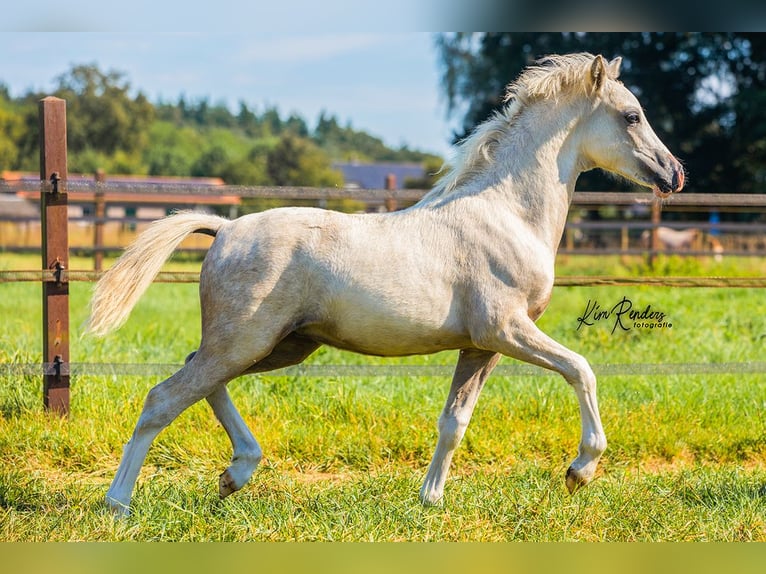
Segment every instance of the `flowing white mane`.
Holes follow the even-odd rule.
[[[564,55],[551,55],[537,61],[522,72],[517,79],[508,86],[504,100],[507,104],[505,108],[494,113],[489,119],[477,126],[470,136],[459,143],[452,167],[425,197],[430,198],[444,196],[455,190],[458,186],[492,162],[495,148],[500,141],[508,135],[513,126],[513,121],[528,105],[541,100],[554,100],[564,95],[584,96],[588,94],[589,84],[589,72],[595,56],[586,52]],[[610,79],[616,79],[616,75],[609,74]]]

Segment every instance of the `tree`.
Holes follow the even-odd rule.
[[[162,175],[185,176],[191,175],[192,166],[200,154],[200,151],[203,147],[204,139],[198,131],[190,127],[180,127],[168,121],[156,121],[150,128],[148,145],[144,148],[143,157],[150,175]]]
[[[19,148],[17,143],[22,136],[24,129],[24,124],[22,116],[17,113],[8,96],[7,90],[4,86],[0,86],[0,171],[7,169],[16,169],[18,165],[19,155]]]
[[[544,54],[585,51],[623,57],[621,80],[638,96],[658,134],[684,162],[689,174],[689,187],[698,192],[734,191],[749,192],[761,190],[752,176],[758,166],[742,159],[763,144],[762,122],[752,121],[766,85],[764,77],[764,60],[766,53],[763,36],[731,33],[710,34],[688,33],[604,33],[590,34],[542,33],[490,33],[481,35],[451,34],[440,35],[437,41],[442,63],[442,83],[448,100],[448,113],[454,116],[462,113],[462,125],[454,136],[459,140],[501,104],[505,85],[514,79],[522,68]],[[589,173],[580,178],[581,188],[614,188],[614,182]]]
[[[274,185],[313,186],[323,187],[330,186],[340,186],[343,182],[342,174],[331,169],[329,157],[312,143],[307,140],[289,134],[281,137],[277,145],[267,154],[266,167],[269,178]]]
[[[267,170],[267,161],[268,155],[274,148],[276,143],[269,139],[262,139],[256,141],[247,154],[241,158],[227,163],[223,177],[227,183],[238,185],[266,185],[271,184]]]
[[[342,183],[340,174],[330,169],[330,161],[353,158],[374,161],[429,161],[433,156],[404,147],[393,149],[385,145],[380,139],[346,125],[341,127],[335,117],[323,113],[314,133],[300,115],[292,113],[283,120],[276,106],[268,106],[260,113],[241,100],[235,114],[222,104],[211,105],[207,98],[191,98],[183,94],[174,102],[150,103],[140,91],[135,95],[124,75],[116,71],[103,72],[95,65],[76,65],[56,78],[57,90],[52,94],[66,99],[69,163],[70,172],[90,172],[100,168],[111,174],[129,172],[138,174],[219,176],[228,182],[246,185],[273,184],[272,172],[281,180],[306,185],[336,185]],[[13,100],[6,85],[0,82],[0,168],[35,171],[39,164],[38,101],[51,94],[30,92]],[[288,152],[298,154],[291,159]]]
[[[341,159],[359,161],[385,161],[418,162],[441,160],[434,155],[408,149],[405,145],[396,150],[389,147],[380,139],[365,132],[354,129],[349,122],[344,128],[339,123],[336,116],[328,114],[325,110],[320,113],[312,139],[317,144],[335,159]]]
[[[221,177],[231,159],[229,154],[226,148],[220,145],[213,145],[206,150],[202,154],[194,163],[191,168],[191,175],[197,177]]]
[[[130,86],[122,73],[113,71],[106,73],[101,72],[95,65],[76,65],[68,72],[57,78],[58,85],[55,94],[67,101],[68,112],[67,120],[68,149],[75,154],[90,148],[104,154],[111,155],[120,150],[128,154],[139,153],[146,140],[149,127],[154,118],[154,107],[140,91],[134,98],[130,94]]]

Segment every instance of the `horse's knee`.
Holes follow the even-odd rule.
[[[569,384],[575,387],[579,387],[586,391],[593,391],[596,387],[596,377],[588,361],[583,357],[574,353],[562,373]]]
[[[262,459],[263,455],[262,449],[256,441],[249,443],[239,449],[237,453],[233,455],[231,462],[233,464],[241,464],[255,468],[259,465]]]
[[[152,388],[147,394],[142,411],[137,424],[138,430],[149,429],[161,429],[167,426],[179,414],[175,403],[162,383]]]
[[[441,415],[438,421],[439,436],[445,447],[451,450],[457,448],[469,423],[454,415],[448,416]]]

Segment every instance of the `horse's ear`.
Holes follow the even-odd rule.
[[[607,64],[603,56],[599,55],[593,59],[590,71],[590,75],[591,93],[595,95],[600,94],[607,79]]]
[[[608,66],[609,76],[613,79],[617,79],[619,76],[622,59],[623,58],[618,56],[609,62]]]

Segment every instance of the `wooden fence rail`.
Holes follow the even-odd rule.
[[[705,221],[661,220],[658,213],[649,218],[596,220],[572,218],[567,224],[559,251],[561,255],[596,254],[621,255],[645,255],[650,261],[662,252],[693,256],[711,254],[711,237],[723,243],[717,253],[729,256],[766,256],[766,220],[763,216],[755,221],[710,221],[705,213]],[[112,193],[121,188],[110,183],[78,182],[80,190],[102,190],[88,195],[94,207],[88,207],[88,214],[69,216],[71,240],[70,251],[94,255],[94,269],[101,270],[104,252],[119,252],[132,238],[133,230],[159,217],[107,216],[106,205],[113,205]],[[766,194],[713,194],[714,201],[704,194],[688,194],[661,203],[652,200],[649,193],[575,192],[572,209],[590,210],[611,205],[632,206],[643,205],[645,210],[653,212],[661,207],[664,211],[711,210],[722,212],[745,210],[750,213],[761,211],[766,213]],[[306,200],[322,203],[326,197],[343,198],[364,201],[367,206],[383,207],[385,197],[398,205],[411,204],[424,194],[422,190],[330,190],[300,188],[220,186],[224,195],[236,192],[256,197],[282,200],[287,203]],[[31,216],[6,216],[0,216],[0,224],[10,224],[14,227],[0,227],[0,249],[7,252],[35,252],[39,247],[39,219]],[[661,226],[676,230],[696,229],[699,233],[692,246],[687,246],[682,250],[664,247],[653,231]],[[195,196],[210,196],[209,187],[171,184],[172,189],[187,191],[174,201],[176,205],[195,204]],[[165,185],[130,184],[138,205],[141,198],[160,195],[166,198]],[[72,191],[73,183],[69,182],[66,190],[72,203],[83,205],[82,199],[77,199],[79,191]],[[203,251],[198,247],[188,246],[181,251]],[[44,189],[50,187],[49,181],[39,185]]]

